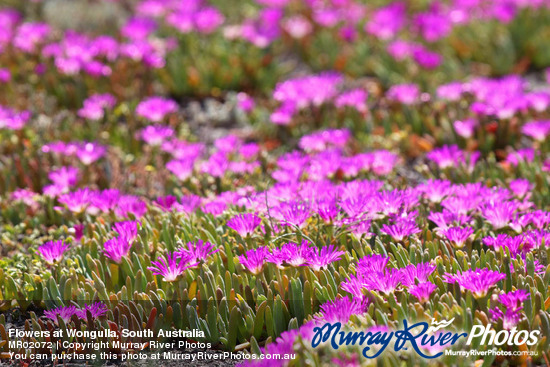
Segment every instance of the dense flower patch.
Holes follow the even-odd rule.
[[[67,30],[31,12],[40,2],[22,9],[0,8],[0,310],[0,335],[4,341],[7,327],[20,319],[26,330],[153,330],[168,329],[201,330],[214,348],[248,353],[297,354],[291,365],[368,365],[360,347],[333,348],[327,343],[313,349],[314,326],[337,321],[373,333],[397,330],[404,321],[454,320],[449,330],[468,331],[475,325],[492,325],[495,330],[538,330],[541,336],[535,345],[507,345],[501,348],[533,352],[532,356],[513,357],[511,363],[548,363],[550,344],[550,145],[550,80],[547,35],[550,27],[550,5],[544,1],[381,2],[290,0],[245,1],[239,11],[225,2],[145,0],[125,3],[128,13],[117,29]],[[382,364],[425,363],[414,351],[387,349],[379,358]],[[442,356],[436,361],[444,365],[473,365],[476,357]],[[8,352],[6,343],[0,345],[2,357]]]

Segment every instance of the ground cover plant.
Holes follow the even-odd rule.
[[[549,365],[550,355],[550,144],[550,2],[542,0],[365,1],[353,0],[264,0],[233,2],[211,0],[44,1],[0,3],[0,357],[15,365],[35,363],[35,353],[109,353],[116,356],[155,351],[146,337],[124,336],[122,332],[200,330],[204,336],[189,336],[188,341],[209,343],[209,351],[243,352],[248,358],[244,365]],[[465,338],[450,349],[510,352],[510,356],[445,354],[429,359],[447,348],[424,343],[417,351],[394,342],[389,347],[335,346],[326,339],[317,344],[315,326],[340,322],[345,330],[361,330],[380,336],[406,328],[405,322],[454,321],[444,331],[459,333],[490,326],[497,332],[537,332],[537,340],[489,345],[477,339],[466,345]],[[60,348],[58,340],[85,341],[84,337],[67,337],[69,330],[113,333],[106,339],[130,343],[117,348]],[[13,327],[26,332],[64,330],[63,337],[28,335],[21,340],[37,343],[36,348],[9,347]],[[295,354],[293,360],[252,360],[250,356]]]

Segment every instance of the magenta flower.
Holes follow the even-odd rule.
[[[300,330],[289,330],[284,332],[273,342],[268,344],[262,351],[263,355],[268,355],[275,360],[282,360],[284,355],[288,355],[294,353],[294,345],[298,336],[300,335],[301,329],[307,324],[304,324]],[[276,367],[281,364],[275,363]]]
[[[5,128],[11,130],[21,130],[29,120],[31,116],[31,112],[27,111],[18,112],[14,110],[0,105],[0,129]]]
[[[390,225],[384,224],[381,229],[381,232],[386,234],[393,238],[395,241],[400,242],[404,240],[405,238],[410,236],[421,232],[422,231],[418,228],[414,219],[400,218]]]
[[[194,21],[196,30],[201,33],[205,34],[209,34],[215,31],[218,27],[222,25],[225,19],[220,11],[213,7],[205,7],[194,14]]]
[[[454,216],[455,218],[450,220],[459,221],[467,221],[470,219],[467,216],[468,213],[476,210],[481,199],[473,196],[467,195],[469,196],[457,197],[449,197],[445,199],[441,202],[441,206],[444,208],[444,212],[446,216]]]
[[[330,148],[344,148],[348,144],[351,137],[350,131],[345,129],[327,129],[329,130],[324,130],[305,135],[301,138],[298,145],[302,150],[309,152],[318,152],[326,150]]]
[[[383,273],[386,269],[387,265],[389,261],[389,257],[377,254],[372,254],[374,255],[369,255],[362,258],[357,262],[357,274],[372,273]]]
[[[496,238],[492,237],[485,237],[482,242],[487,246],[493,247],[496,250],[500,248],[503,249],[508,248],[512,257],[516,257],[517,255],[521,253],[525,254],[530,251],[535,247],[535,244],[531,241],[532,237],[528,234],[516,236],[510,236],[506,234],[499,234]]]
[[[430,70],[439,67],[443,61],[443,57],[439,53],[431,51],[421,46],[413,48],[413,58],[417,64],[421,66],[422,68]]]
[[[172,253],[167,253],[166,258],[162,257],[158,257],[157,261],[152,261],[151,266],[146,269],[150,270],[153,274],[162,276],[166,282],[172,282],[177,280],[184,272],[188,267],[186,259],[181,257],[177,252]]]
[[[343,93],[338,96],[335,101],[335,105],[337,108],[350,107],[354,108],[358,111],[362,113],[367,113],[367,105],[366,103],[368,95],[366,91],[362,89],[354,89]]]
[[[359,315],[364,314],[367,310],[369,303],[368,299],[363,300],[355,299],[350,300],[348,297],[344,297],[324,303],[320,307],[320,315],[315,318],[323,323],[334,323],[339,322],[343,324],[348,323],[351,315]]]
[[[514,166],[518,166],[521,163],[529,163],[533,161],[535,157],[535,153],[534,149],[530,148],[525,148],[523,149],[518,149],[520,150],[510,152],[506,159],[506,161]]]
[[[449,227],[442,230],[442,234],[457,248],[462,248],[474,232],[473,228],[467,227],[464,228],[460,227]]]
[[[205,149],[205,145],[202,143],[189,143],[185,141],[179,140],[173,138],[169,140],[164,142],[161,146],[162,150],[171,154],[175,159],[180,160],[187,160],[194,161],[202,155]]]
[[[73,305],[68,305],[70,306],[60,306],[58,307],[44,312],[44,315],[53,321],[57,324],[58,320],[58,316],[66,323],[70,321],[73,315],[77,314],[77,307]]]
[[[332,358],[331,363],[331,364],[336,366],[339,367],[360,367],[361,365],[360,358],[358,354],[359,353],[352,353],[352,354],[348,356],[348,355],[341,354],[336,357]]]
[[[227,153],[222,151],[214,153],[209,157],[207,161],[203,162],[200,168],[202,172],[206,173],[214,177],[223,177],[229,167],[229,161]]]
[[[97,143],[93,142],[85,142],[77,146],[76,150],[76,154],[79,159],[83,164],[88,165],[96,161],[104,156],[106,152],[106,147]]]
[[[419,13],[413,19],[414,24],[418,29],[425,40],[429,42],[434,42],[448,35],[452,29],[452,23],[449,15],[438,10],[429,10],[431,11]]]
[[[219,200],[215,200],[215,201],[208,202],[206,203],[202,206],[202,210],[204,213],[211,214],[216,217],[222,215],[225,211],[227,208],[227,204],[223,201]]]
[[[475,119],[471,118],[463,120],[458,120],[453,123],[454,131],[455,129],[456,134],[466,139],[468,139],[472,137],[476,128],[478,124],[478,123]]]
[[[292,201],[290,202],[286,202],[280,203],[277,207],[273,209],[271,214],[283,224],[293,226],[302,227],[305,222],[310,218],[311,214],[310,206],[304,202],[296,201]]]
[[[42,245],[38,249],[42,256],[48,264],[52,265],[58,262],[60,262],[63,257],[64,252],[70,248],[65,244],[64,244],[63,240],[58,240],[56,241],[49,241]]]
[[[0,68],[0,82],[5,83],[9,82],[11,79],[11,74],[9,70],[5,68]]]
[[[91,192],[90,195],[90,203],[86,210],[89,214],[96,215],[101,212],[104,213],[108,212],[114,208],[117,204],[121,196],[120,192],[115,189],[106,189],[106,190]]]
[[[253,233],[256,228],[261,224],[261,218],[254,214],[250,213],[246,213],[244,214],[240,214],[235,216],[227,222],[227,226],[231,228],[237,232],[243,238],[248,236]]]
[[[188,214],[193,212],[200,207],[202,198],[198,196],[190,194],[191,195],[184,195],[184,196],[180,198],[180,202],[179,204],[175,204],[176,208],[177,211],[181,212],[188,213]]]
[[[173,160],[169,161],[166,165],[166,169],[173,173],[179,180],[184,181],[191,177],[193,173],[195,164],[194,160],[187,159],[185,160]]]
[[[275,110],[269,117],[272,122],[277,125],[289,125],[292,121],[292,117],[296,111],[296,106],[291,103],[283,103],[280,107]]]
[[[239,152],[242,157],[246,160],[250,160],[255,158],[259,154],[260,150],[259,144],[255,143],[247,143],[239,147]]]
[[[78,116],[91,120],[99,120],[103,118],[106,110],[112,109],[115,105],[116,101],[115,97],[110,94],[96,94],[89,97],[83,102],[83,106],[78,112]]]
[[[375,290],[383,293],[387,295],[393,293],[402,281],[403,277],[402,273],[400,269],[393,269],[386,268],[384,273],[374,273],[367,275],[363,278],[363,287],[369,290]]]
[[[402,209],[407,210],[413,208],[418,202],[417,194],[405,191],[395,190],[390,191],[388,190],[384,190],[375,196],[377,203],[378,211],[379,211],[386,215],[395,215],[401,213]]]
[[[278,267],[289,266],[295,267],[308,265],[308,263],[313,256],[315,256],[316,248],[310,246],[308,241],[303,240],[300,246],[295,243],[286,243],[281,248],[272,250],[272,253],[267,255],[267,261],[273,263],[277,264]]]
[[[140,138],[148,144],[154,146],[161,146],[163,142],[170,138],[174,135],[174,131],[171,127],[159,125],[149,125],[140,131],[140,135],[139,133]]]
[[[176,197],[171,195],[166,195],[168,196],[161,196],[156,198],[154,202],[154,204],[160,208],[164,211],[170,211],[176,204],[177,206],[177,199]]]
[[[411,286],[415,285],[417,281],[421,283],[424,283],[428,281],[428,277],[436,270],[436,266],[430,263],[420,263],[415,265],[411,264],[404,268],[400,269],[402,276],[402,282],[404,286]]]
[[[502,294],[499,297],[499,302],[504,309],[504,313],[500,308],[496,307],[489,310],[492,320],[496,321],[501,318],[503,323],[503,328],[509,330],[513,328],[524,318],[524,314],[522,313],[523,307],[523,302],[529,297],[529,293],[524,290],[518,290]]]
[[[408,288],[409,293],[416,297],[421,303],[425,303],[429,301],[430,297],[433,292],[438,287],[434,284],[429,282],[423,282],[418,284],[412,285]]]
[[[249,113],[253,110],[255,106],[255,102],[253,98],[247,94],[243,92],[241,92],[237,94],[237,104],[238,108],[245,112]]]
[[[267,247],[258,247],[257,249],[253,249],[247,250],[245,254],[238,256],[240,263],[250,272],[255,275],[258,275],[262,270],[267,258],[269,251]]]
[[[426,198],[432,202],[437,203],[441,202],[445,197],[449,196],[452,192],[451,182],[446,180],[437,180],[431,179],[416,187]]]
[[[346,280],[341,283],[341,289],[351,294],[355,298],[362,300],[366,298],[365,294],[363,293],[364,285],[363,277],[358,275],[350,275],[350,277]]]
[[[384,7],[382,7],[376,10],[364,28],[366,32],[373,35],[382,40],[388,40],[396,36],[399,31],[405,26],[406,18],[406,6],[404,2],[396,1]]]
[[[413,51],[418,47],[418,44],[402,40],[396,40],[389,43],[386,49],[389,54],[397,61],[402,61],[409,58],[413,55]]]
[[[530,196],[529,192],[533,187],[529,180],[520,178],[513,180],[510,181],[509,185],[510,189],[517,197],[522,198]]]
[[[176,251],[176,255],[181,258],[184,259],[187,264],[187,268],[196,267],[205,262],[211,256],[215,253],[219,251],[219,249],[214,249],[214,245],[209,242],[204,242],[201,240],[193,242],[188,242],[187,244]]]
[[[419,87],[415,84],[402,84],[398,85],[394,85],[387,91],[386,96],[388,99],[396,101],[406,105],[411,105],[415,103],[419,100],[420,96],[420,91]]]
[[[44,23],[29,23],[22,23],[17,29],[13,39],[13,45],[17,48],[25,52],[30,53],[36,51],[37,47],[45,41],[49,35],[51,31],[50,26]]]
[[[325,222],[330,223],[334,221],[338,216],[340,212],[340,207],[339,209],[338,203],[335,197],[328,197],[317,201],[315,211]]]
[[[307,260],[307,265],[311,267],[314,271],[319,271],[323,268],[325,268],[331,263],[339,260],[345,253],[344,251],[339,251],[332,245],[328,245],[330,246],[320,248],[319,252],[315,251],[312,252],[308,261]]]
[[[527,123],[522,126],[521,131],[523,134],[528,136],[536,140],[541,142],[545,140],[550,133],[550,120],[543,121],[532,121]]]
[[[85,227],[85,224],[81,223],[83,224],[76,224],[74,225],[72,230],[71,233],[73,233],[74,237],[76,240],[80,240],[83,236]]]
[[[371,232],[371,221],[365,220],[360,220],[358,221],[352,220],[351,224],[349,225],[349,229],[352,234],[358,239],[364,236],[368,238],[372,237],[375,234]]]
[[[311,23],[305,17],[298,15],[292,16],[283,20],[281,26],[292,38],[299,39],[303,38],[309,34],[313,31],[313,27]]]
[[[75,313],[78,317],[84,320],[87,320],[87,312],[89,311],[92,319],[96,319],[106,314],[108,310],[106,305],[101,302],[96,302],[90,305],[85,304],[84,307],[76,310]]]
[[[136,196],[130,195],[124,195],[119,198],[114,211],[117,216],[122,217],[127,217],[131,214],[138,218],[143,217],[147,211],[147,206],[145,202],[140,198]]]
[[[58,199],[59,203],[66,205],[70,211],[75,213],[79,213],[83,212],[85,208],[89,205],[93,197],[94,193],[87,188],[83,189],[79,189],[73,192],[61,195]]]
[[[104,243],[104,255],[116,263],[120,263],[123,257],[127,257],[132,244],[124,237],[120,236],[121,237],[114,238],[109,240]]]
[[[543,230],[532,230],[523,234],[524,244],[524,248],[529,249],[539,248],[550,247],[550,232]]]
[[[134,17],[129,19],[126,23],[120,30],[121,35],[127,38],[137,40],[147,39],[157,28],[156,22],[150,18]]]
[[[324,73],[317,75],[312,75],[288,80],[277,84],[273,93],[273,98],[282,104],[271,116],[271,121],[274,123],[284,125],[289,123],[296,112],[309,106],[319,106],[331,100],[337,93],[338,86],[342,80],[342,75],[335,73]]]
[[[456,274],[445,273],[443,278],[446,283],[458,283],[460,287],[463,291],[468,290],[472,292],[475,298],[480,298],[485,296],[490,288],[495,285],[500,281],[507,277],[505,274],[487,269],[479,269],[475,270],[469,270]]]
[[[453,82],[446,84],[442,85],[437,88],[437,97],[449,101],[456,101],[460,100],[465,89],[462,83],[458,82]]]
[[[54,185],[64,189],[66,189],[72,186],[76,185],[78,178],[79,170],[75,167],[62,167],[58,169],[50,171],[48,174],[48,178],[54,183]]]
[[[37,205],[36,201],[37,197],[38,194],[30,190],[26,189],[17,189],[11,193],[9,197],[10,197],[10,199],[14,201],[23,203],[28,206],[33,207]]]
[[[149,120],[153,122],[159,122],[163,120],[167,114],[176,112],[178,107],[174,101],[160,97],[150,97],[140,102],[136,108],[136,114]]]
[[[428,153],[427,153],[426,157],[430,160],[436,163],[439,168],[443,169],[455,166],[459,164],[464,158],[464,154],[462,150],[456,145],[446,145],[440,148],[437,148]]]
[[[533,92],[525,94],[525,98],[528,102],[530,107],[536,111],[541,112],[546,110],[550,104],[550,94],[546,91],[541,91],[537,92]]]
[[[518,208],[517,204],[511,202],[503,201],[498,202],[490,203],[483,206],[481,210],[482,216],[492,225],[494,229],[498,229],[502,228],[507,227],[514,218],[515,212]]]
[[[378,291],[388,295],[394,291],[405,278],[401,269],[386,268],[389,258],[381,255],[370,255],[359,260],[357,266],[357,274],[349,277],[346,281],[342,282],[342,289],[356,297],[361,299],[365,298],[363,290]]]
[[[145,65],[154,68],[161,68],[165,66],[165,57],[167,52],[170,48],[170,44],[169,40],[164,40],[157,38],[154,40],[132,40],[126,43],[120,45],[120,54],[134,61],[143,63]],[[144,108],[144,114],[145,114],[151,117],[159,117],[159,112],[153,108]],[[146,116],[143,116],[154,122],[159,122],[160,120],[154,120]]]

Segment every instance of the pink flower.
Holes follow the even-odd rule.
[[[261,218],[254,214],[250,213],[246,213],[244,214],[240,214],[235,216],[227,222],[227,226],[231,228],[237,232],[240,236],[244,238],[253,233],[255,229],[259,226],[261,222]]]
[[[468,290],[472,292],[475,298],[480,298],[485,296],[490,288],[495,285],[500,281],[506,278],[506,274],[501,273],[487,269],[479,269],[475,270],[468,270],[461,273],[455,274],[446,273],[444,276],[444,281],[448,283],[458,283],[462,290]]]
[[[159,125],[149,125],[140,131],[140,138],[148,144],[154,146],[158,146],[162,145],[162,143],[170,138],[174,135],[174,131],[171,127]]]
[[[126,238],[121,236],[117,238],[111,239],[104,243],[104,255],[109,258],[113,261],[117,263],[121,262],[122,258],[128,256],[128,253],[131,247],[131,245]]]
[[[150,97],[140,102],[136,108],[136,114],[149,120],[153,122],[159,122],[163,120],[167,114],[176,112],[178,107],[174,101],[160,97]]]
[[[255,107],[255,103],[253,98],[247,94],[243,92],[241,92],[237,94],[237,106],[242,110],[248,113],[252,111]]]
[[[268,247],[259,247],[256,249],[251,249],[246,251],[245,254],[238,257],[241,264],[250,272],[255,275],[257,275],[261,272],[266,261],[266,258],[269,253]]]
[[[110,94],[96,94],[89,97],[83,102],[83,106],[78,112],[78,116],[92,120],[99,120],[103,118],[105,111],[113,108],[117,100]]]
[[[180,257],[186,261],[186,267],[197,267],[201,264],[205,262],[211,256],[219,251],[219,249],[214,249],[214,245],[209,242],[205,242],[201,240],[192,242],[188,242],[185,246],[183,246],[175,253]]]
[[[184,272],[188,267],[186,259],[181,257],[176,253],[166,253],[166,259],[163,257],[159,257],[157,260],[159,261],[152,261],[151,266],[146,268],[156,275],[161,275],[164,279],[164,281],[173,282],[177,280]]]
[[[365,27],[366,32],[373,35],[382,40],[387,40],[395,37],[400,30],[405,26],[406,16],[406,6],[404,2],[396,1],[384,7],[377,9],[367,23]]]
[[[419,87],[415,84],[401,84],[399,85],[394,85],[387,91],[386,96],[389,100],[394,100],[406,105],[411,105],[419,101],[420,95],[420,91]]]
[[[550,133],[550,120],[546,120],[542,121],[532,121],[525,124],[520,128],[523,134],[528,136],[536,140],[541,142],[545,140]]]
[[[346,106],[354,108],[358,111],[362,113],[367,113],[367,106],[366,102],[368,95],[366,91],[362,89],[354,89],[345,92],[341,94],[337,97],[335,102],[335,106],[339,108],[346,107]]]
[[[421,231],[417,226],[415,221],[406,218],[397,220],[391,225],[384,224],[381,229],[381,232],[386,234],[392,237],[394,241],[400,242],[404,240],[404,238],[421,232]]]
[[[428,282],[424,282],[418,284],[412,285],[409,289],[409,293],[416,297],[421,303],[425,303],[429,301],[430,297],[430,296],[437,287],[435,284]]]
[[[292,38],[299,39],[303,38],[312,32],[313,28],[310,22],[305,18],[301,16],[297,15],[283,20],[282,25],[283,28]]]
[[[38,249],[41,254],[45,260],[48,264],[52,265],[60,261],[63,257],[64,252],[68,249],[68,245],[64,244],[63,240],[56,241],[51,241],[47,242],[39,247]]]
[[[450,227],[442,230],[442,234],[457,248],[462,248],[474,232],[473,228],[468,227],[464,228],[458,227]]]
[[[478,123],[475,119],[471,118],[470,119],[460,120],[455,121],[453,124],[454,129],[457,134],[458,135],[466,139],[468,139],[472,137],[474,133],[476,126],[477,128]]]
[[[320,316],[316,317],[316,319],[323,323],[334,323],[338,322],[345,324],[349,322],[351,315],[359,315],[363,314],[367,311],[369,303],[370,303],[368,299],[363,300],[355,299],[351,300],[347,297],[343,297],[325,303],[320,306]]]

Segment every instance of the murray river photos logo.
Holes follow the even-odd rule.
[[[454,319],[438,321],[432,319],[431,325],[426,322],[421,322],[410,324],[407,320],[403,320],[403,329],[393,331],[376,329],[363,331],[343,331],[341,323],[326,323],[313,329],[312,347],[316,347],[323,343],[329,342],[332,348],[337,349],[343,346],[353,345],[363,347],[362,356],[371,359],[378,357],[392,344],[394,351],[406,350],[410,347],[419,355],[424,358],[431,359],[439,357],[443,354],[443,350],[455,344],[462,339],[466,340],[465,344],[470,345],[480,337],[480,345],[520,345],[525,343],[530,346],[537,343],[540,332],[535,330],[530,332],[525,330],[519,331],[515,328],[511,330],[503,330],[496,332],[491,325],[477,325],[473,327],[469,334],[465,332],[459,333],[444,331],[444,329],[452,324]],[[426,354],[428,350],[436,350],[439,352],[432,355]]]

